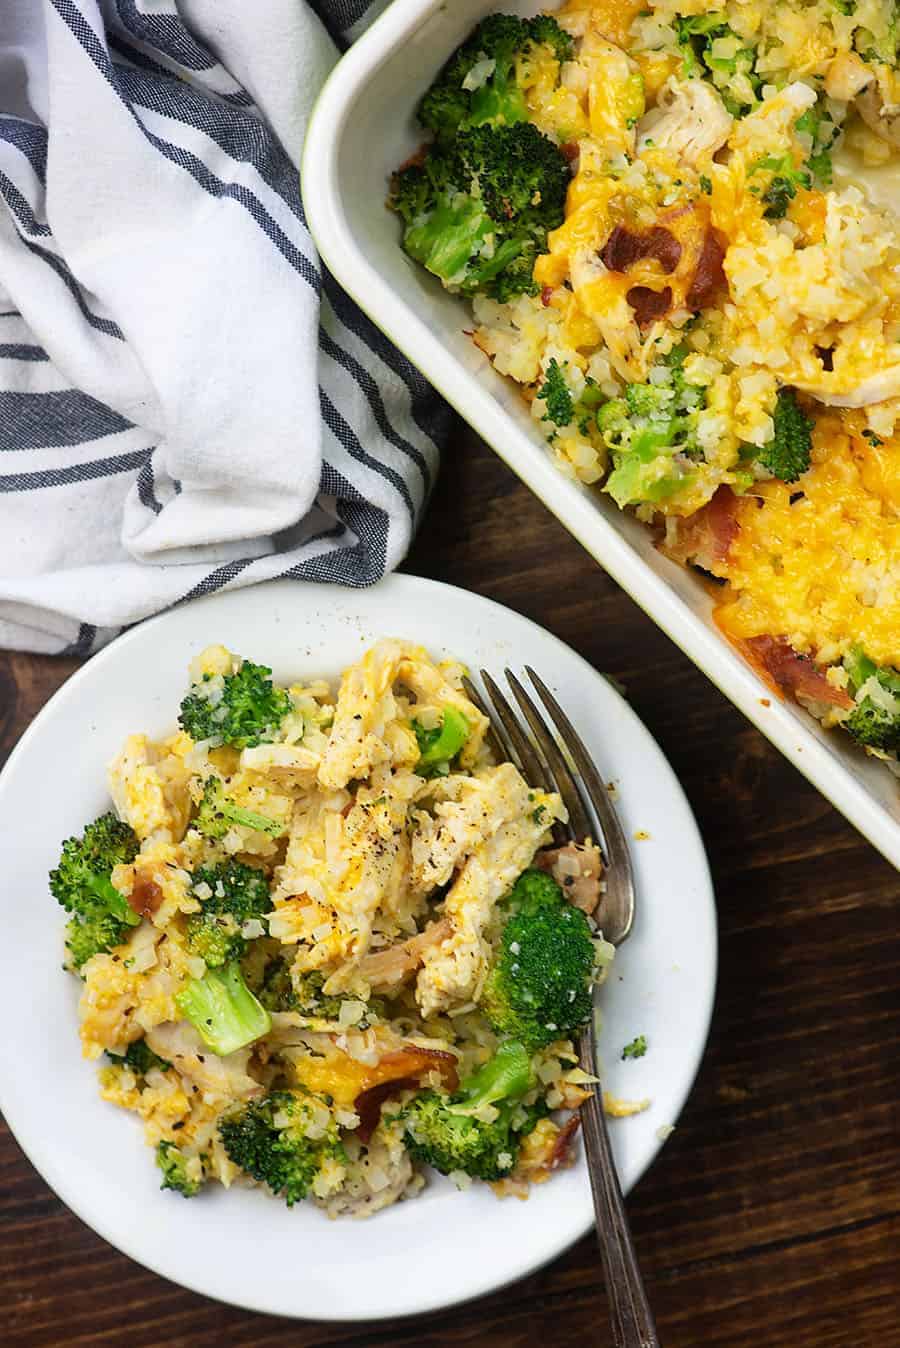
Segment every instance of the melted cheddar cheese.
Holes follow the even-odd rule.
[[[876,447],[847,429],[837,415],[820,418],[814,436],[813,463],[800,484],[761,483],[737,504],[740,530],[719,573],[730,581],[730,593],[717,615],[721,626],[734,640],[769,634],[784,635],[798,652],[815,653],[822,662],[838,661],[852,645],[861,644],[875,663],[900,665],[900,444],[896,441]]]

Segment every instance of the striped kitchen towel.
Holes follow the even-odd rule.
[[[87,654],[128,625],[185,599],[278,576],[369,585],[401,561],[419,521],[435,474],[448,413],[408,361],[387,343],[321,266],[306,227],[297,170],[311,103],[340,51],[385,6],[386,0],[3,0],[0,4],[0,647]]]

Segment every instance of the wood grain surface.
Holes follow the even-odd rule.
[[[483,593],[539,621],[618,681],[676,768],[706,838],[720,908],[721,966],[715,1018],[706,1057],[679,1126],[628,1204],[642,1263],[666,1348],[889,1348],[900,1343],[900,1186],[898,1156],[900,1002],[897,927],[898,876],[669,642],[472,433],[458,428],[432,505],[406,569]],[[105,1344],[144,1348],[263,1346],[475,1345],[508,1348],[544,1343],[560,1348],[609,1343],[605,1305],[593,1241],[586,1238],[544,1271],[488,1298],[424,1319],[337,1326],[279,1320],[229,1309],[166,1283],[108,1247],[56,1200],[0,1124],[0,1343],[25,1348]],[[75,667],[75,662],[0,652],[0,762],[36,713]]]

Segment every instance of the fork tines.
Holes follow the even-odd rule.
[[[609,791],[577,731],[543,680],[527,665],[526,672],[555,730],[555,735],[532,697],[509,667],[503,672],[524,720],[525,726],[489,671],[479,671],[490,700],[486,701],[468,678],[463,681],[468,696],[489,719],[494,753],[513,762],[531,785],[559,793],[569,815],[568,827],[558,826],[553,830],[556,843],[595,839],[604,851],[607,870],[607,888],[603,926],[606,938],[618,945],[631,931],[634,908],[634,889],[630,854],[622,827],[611,801]]]

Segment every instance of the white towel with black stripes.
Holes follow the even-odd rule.
[[[126,626],[190,597],[281,576],[367,585],[402,560],[427,499],[448,414],[418,374],[342,293],[320,264],[305,223],[297,171],[309,110],[340,49],[386,4],[384,0],[3,0],[0,4],[0,647],[87,654]]]

